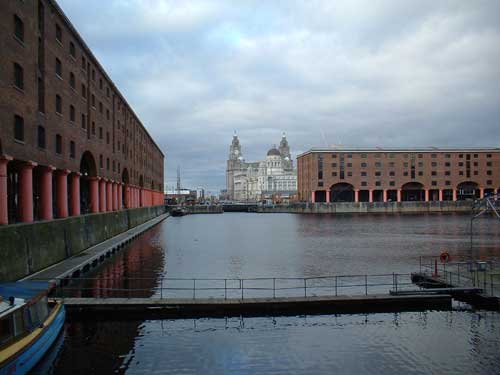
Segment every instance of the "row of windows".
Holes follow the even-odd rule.
[[[331,163],[332,168],[336,168],[337,166],[344,167],[345,164],[349,168],[353,167],[353,163],[348,162],[348,163],[341,162],[339,163]],[[382,162],[375,162],[374,165],[377,168],[382,168],[383,164]],[[361,168],[368,168],[368,163],[364,162],[361,162],[360,165]],[[445,167],[450,168],[452,166],[450,162],[445,162],[444,165]],[[431,167],[437,167],[439,163],[435,162],[431,162]],[[418,167],[423,168],[425,163],[422,162],[418,162]],[[409,162],[403,162],[403,167],[408,168],[409,166]],[[464,166],[464,162],[458,162],[456,166],[462,167]],[[388,165],[390,167],[395,167],[395,162],[389,162]],[[486,166],[491,166],[494,164],[490,161],[486,161]],[[472,165],[476,167],[480,164],[476,160]]]
[[[380,177],[384,174],[380,171],[375,171],[374,174],[375,177]],[[387,176],[393,177],[397,176],[396,175],[395,171],[390,171]],[[367,177],[368,173],[365,171],[361,171],[360,174],[361,177]],[[431,171],[431,176],[437,176],[439,175],[437,171]],[[444,171],[444,176],[450,176],[452,172],[448,171]],[[486,174],[491,176],[493,174],[491,170],[486,170]],[[332,177],[336,177],[340,174],[337,172],[332,172]],[[458,171],[458,176],[462,176],[464,175],[464,171]],[[350,171],[348,171],[347,174],[348,177],[352,177],[353,173]],[[424,176],[424,173],[422,171],[418,171],[418,176]],[[406,171],[404,171],[402,176],[407,176],[410,174]],[[321,179],[323,175],[321,171],[318,174],[318,178]],[[472,173],[476,176],[480,174],[479,173],[477,170]]]
[[[24,128],[24,119],[18,115],[14,115],[14,137],[16,141],[23,142],[25,141]],[[46,137],[45,128],[42,126],[38,126],[37,133],[37,146],[41,149],[46,149]],[[61,134],[56,134],[55,139],[55,153],[59,155],[63,155],[63,140]],[[74,159],[76,154],[75,145],[75,141],[69,141],[69,157]],[[113,172],[120,170],[120,163],[118,163],[118,169],[116,167],[116,162],[114,159],[112,162],[112,168]],[[104,168],[103,158],[100,154],[100,168]],[[110,168],[110,160],[111,159],[107,158],[106,163],[108,171]]]
[[[342,159],[345,157],[352,160],[353,154],[332,154],[332,158],[338,158]],[[460,158],[465,158],[469,160],[471,157],[473,155],[473,158],[478,158],[479,156],[476,152],[475,154],[465,154],[462,153],[457,155]],[[452,153],[438,154],[433,153],[430,158],[436,158],[440,155],[444,155],[444,158],[452,158]],[[395,158],[397,153],[389,153],[386,155],[390,158]],[[375,153],[374,156],[375,158],[379,158],[383,157],[381,153]],[[369,154],[362,153],[360,158],[367,158]],[[403,154],[403,158],[407,158],[411,155],[414,157],[414,154],[408,154]],[[493,154],[486,154],[486,158],[491,158]],[[417,154],[418,158],[423,158],[423,154]],[[318,159],[320,160],[322,159],[322,155],[318,155]]]

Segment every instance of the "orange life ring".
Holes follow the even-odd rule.
[[[450,254],[447,252],[442,252],[440,255],[440,261],[443,263],[449,262],[451,258]]]

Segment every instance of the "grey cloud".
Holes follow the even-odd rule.
[[[246,160],[260,160],[271,145],[279,142],[282,131],[286,131],[293,153],[300,153],[312,147],[336,144],[355,146],[497,146],[500,142],[499,120],[500,110],[500,3],[496,1],[332,1],[328,0],[294,1],[189,1],[134,0],[105,2],[60,0],[62,6],[155,139],[166,152],[167,185],[175,185],[175,169],[180,164],[185,187],[203,186],[213,191],[223,188],[225,163],[233,130],[238,130]]]

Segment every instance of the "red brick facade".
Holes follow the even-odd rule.
[[[130,207],[137,207],[163,203],[163,169],[164,155],[55,1],[51,0],[35,0],[31,1],[5,0],[0,10],[0,142],[0,224],[41,219]],[[99,205],[103,187],[107,207]]]
[[[500,149],[446,149],[425,148],[421,149],[312,149],[298,156],[297,162],[298,174],[298,188],[299,200],[311,202],[331,202],[340,201],[363,202],[460,200],[482,197],[486,194],[498,193],[500,186]]]

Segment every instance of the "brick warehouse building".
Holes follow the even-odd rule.
[[[163,204],[163,169],[164,155],[75,29],[54,0],[37,0],[31,1],[5,0],[0,10],[0,165],[0,224],[27,222],[130,208]]]
[[[453,201],[477,198],[500,191],[500,148],[482,149],[440,149],[436,148],[392,149],[373,148],[369,149],[357,149],[313,148],[297,157],[299,200],[311,202],[357,202],[418,201]]]

